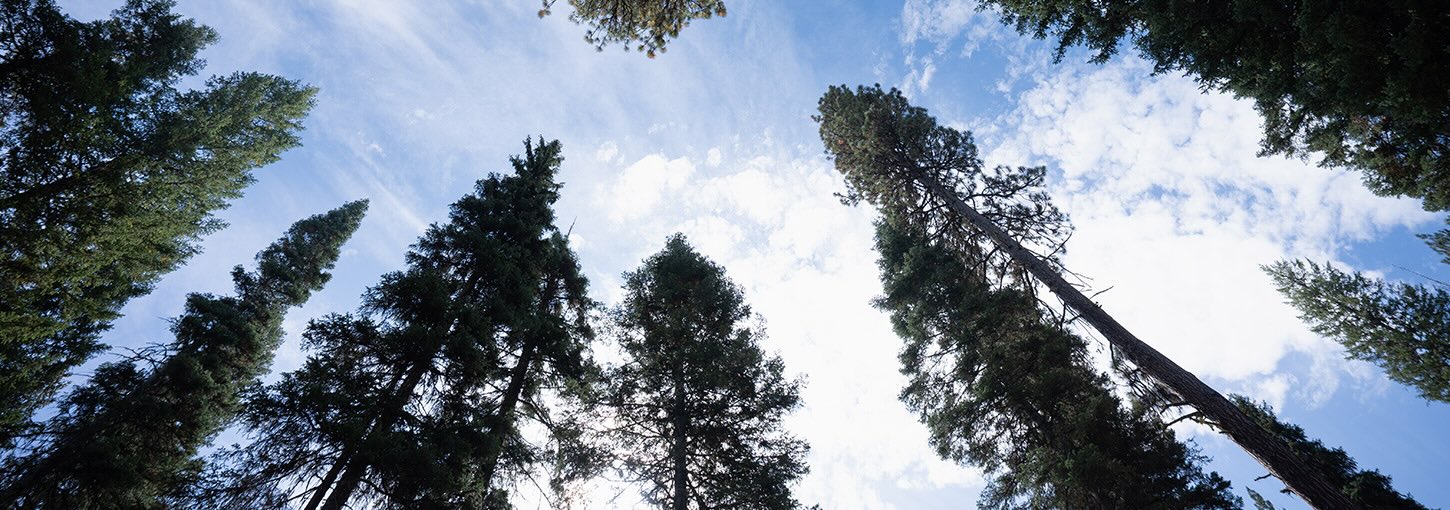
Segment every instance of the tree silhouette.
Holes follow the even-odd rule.
[[[524,438],[517,423],[525,420],[548,428],[564,425],[553,419],[547,397],[580,383],[592,370],[586,349],[592,334],[584,318],[592,305],[573,253],[555,226],[552,208],[560,186],[553,180],[562,161],[558,142],[525,142],[525,154],[512,160],[515,175],[492,175],[478,182],[474,192],[453,203],[448,224],[432,225],[408,254],[408,269],[387,274],[367,292],[358,314],[328,316],[309,325],[303,339],[313,352],[302,368],[250,396],[245,420],[253,440],[247,447],[223,454],[223,466],[194,495],[206,505],[239,508],[281,505],[299,497],[305,508],[336,509],[361,502],[387,508],[492,508],[507,504],[507,482],[549,453]]]
[[[73,391],[63,403],[60,414],[48,422],[46,433],[26,458],[8,459],[0,493],[17,508],[160,508],[164,498],[178,494],[201,467],[194,455],[238,413],[241,390],[265,373],[282,338],[281,324],[287,309],[303,304],[312,292],[322,288],[344,242],[355,232],[367,208],[367,201],[357,201],[295,223],[284,236],[257,255],[257,271],[248,273],[239,266],[232,271],[236,296],[188,295],[185,313],[171,325],[177,339],[165,347],[166,356],[147,370],[133,360],[102,365],[88,384]]]
[[[1161,388],[1183,404],[1190,405],[1315,507],[1332,509],[1354,508],[1331,483],[1273,436],[1216,391],[1135,336],[1063,278],[1060,265],[1050,257],[1037,256],[1026,245],[1060,248],[1064,228],[1061,214],[1047,202],[1046,193],[1032,190],[1039,185],[1044,170],[999,168],[985,172],[969,134],[941,126],[921,108],[911,106],[899,91],[860,87],[854,92],[844,87],[831,87],[820,100],[820,137],[849,185],[848,202],[869,201],[886,216],[922,226],[957,252],[974,271],[1002,284],[1016,285],[1032,293],[1040,283],[1108,341],[1115,353],[1146,377],[1148,383]]]
[[[695,252],[682,235],[675,235],[637,270],[626,274],[626,296],[612,316],[626,360],[609,373],[604,405],[613,411],[618,424],[605,435],[617,445],[623,473],[643,483],[643,495],[655,506],[677,510],[724,508],[788,509],[800,506],[790,494],[789,485],[808,471],[803,461],[807,445],[781,431],[783,415],[799,405],[799,383],[783,377],[783,361],[765,354],[757,344],[763,333],[747,324],[751,316],[740,289],[728,280],[722,268]]]

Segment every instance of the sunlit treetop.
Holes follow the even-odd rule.
[[[898,217],[926,226],[964,253],[980,259],[981,268],[1010,273],[1015,264],[976,231],[947,212],[942,193],[952,193],[1024,245],[1047,249],[1042,258],[1053,264],[1071,230],[1067,216],[1054,206],[1044,188],[1046,173],[1045,167],[985,167],[971,133],[940,125],[925,109],[911,105],[898,89],[883,90],[880,86],[851,88],[833,85],[820,99],[817,119],[822,141],[849,189],[841,198],[850,205],[863,200],[879,208],[884,215]],[[939,194],[930,187],[941,187]]]

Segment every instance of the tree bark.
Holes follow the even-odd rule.
[[[672,506],[673,510],[686,510],[688,499],[688,476],[686,448],[687,444],[686,428],[689,420],[686,411],[683,371],[677,368],[675,372],[673,409],[671,413],[672,429],[672,440],[671,455],[673,471],[673,495]]]
[[[334,483],[342,470],[347,466],[351,459],[352,455],[352,448],[348,447],[342,453],[336,463],[331,467],[317,487],[314,493],[310,498],[303,510],[317,510],[318,506],[322,503],[329,489]]]
[[[403,408],[411,397],[417,385],[431,366],[431,354],[413,366],[386,409],[387,413],[379,419],[370,432],[363,440],[364,446],[374,433],[390,429],[397,421],[403,412]],[[341,510],[360,484],[369,466],[366,461],[354,457],[347,465],[336,486],[327,499],[321,510]]]
[[[973,227],[983,233],[1059,297],[1069,307],[1075,310],[1126,358],[1160,383],[1172,390],[1200,412],[1285,484],[1293,492],[1316,508],[1328,510],[1357,509],[1337,488],[1325,481],[1322,475],[1293,453],[1283,441],[1252,421],[1237,407],[1208,385],[1135,336],[1067,281],[1054,269],[965,202],[954,192],[929,175],[921,175],[917,178],[924,186]]]
[[[511,370],[510,380],[496,415],[498,424],[512,426],[513,415],[530,372],[532,363],[542,340],[535,335],[530,335],[525,341],[516,364]],[[491,490],[493,478],[496,472],[502,448],[502,442],[488,453],[488,457],[483,461],[482,478],[484,485],[485,495]],[[557,279],[550,276],[540,297],[539,312],[542,316],[546,316],[553,311],[554,298],[558,288]],[[500,430],[491,430],[489,434],[497,434]]]
[[[496,416],[498,427],[488,432],[501,440],[500,434],[512,424],[514,412],[537,349],[537,341],[530,339],[524,345],[518,361],[511,371],[510,381]],[[496,471],[502,448],[502,440],[492,449],[483,463],[482,476],[486,495],[491,489],[493,478]]]

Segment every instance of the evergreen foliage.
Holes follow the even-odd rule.
[[[648,258],[638,270],[625,274],[625,301],[611,314],[626,361],[609,373],[604,404],[615,411],[617,426],[606,433],[617,447],[623,473],[644,484],[642,492],[648,501],[659,508],[684,509],[735,508],[783,509],[799,507],[788,487],[808,471],[804,461],[808,445],[782,432],[782,416],[799,405],[799,382],[784,378],[782,359],[766,355],[757,344],[764,332],[747,324],[752,315],[739,287],[729,281],[723,269],[693,250],[681,234],[672,235],[662,251]]]
[[[198,251],[197,240],[223,226],[213,215],[252,182],[250,170],[276,160],[279,153],[298,144],[300,121],[311,106],[315,90],[275,76],[244,72],[210,79],[202,90],[177,91],[176,81],[200,71],[199,51],[217,38],[212,30],[173,13],[170,0],[130,0],[107,19],[82,23],[61,13],[52,0],[5,0],[0,3],[0,207],[0,443],[7,443],[25,429],[31,413],[51,399],[67,372],[102,349],[97,339],[127,300],[148,292],[155,281]]]
[[[210,506],[239,508],[304,503],[306,508],[332,509],[364,503],[383,508],[494,508],[507,506],[507,483],[551,452],[529,442],[519,423],[538,423],[554,436],[568,436],[567,422],[554,419],[549,397],[574,391],[591,373],[587,311],[593,306],[573,252],[554,224],[553,204],[560,188],[554,179],[561,161],[559,142],[525,142],[525,156],[512,159],[515,176],[492,175],[478,182],[475,191],[452,204],[449,223],[431,226],[407,256],[408,269],[388,274],[364,295],[364,304],[357,314],[332,316],[311,323],[303,337],[312,354],[301,369],[285,375],[279,383],[253,393],[247,406],[246,423],[254,440],[247,447],[222,454],[223,468],[192,495]]]
[[[1083,44],[1093,51],[1096,63],[1108,60],[1129,42],[1160,72],[1185,72],[1205,86],[1253,100],[1265,123],[1262,154],[1322,155],[1321,165],[1361,169],[1367,187],[1378,195],[1417,197],[1427,210],[1450,210],[1450,89],[1443,85],[1450,77],[1450,3],[1413,0],[1381,2],[1342,2],[1325,0],[1186,2],[1169,0],[1085,2],[1074,0],[989,0],[1007,22],[1026,34],[1057,38],[1059,60],[1069,46]],[[1324,267],[1282,262],[1269,268],[1280,288],[1317,332],[1336,338],[1348,348],[1352,357],[1375,361],[1396,380],[1419,388],[1426,398],[1445,400],[1450,394],[1444,292],[1419,286],[1391,285]],[[1450,254],[1450,229],[1424,238],[1443,254]]]
[[[1044,316],[1059,310],[1064,314],[1053,321],[1063,324],[1079,317],[1105,338],[1118,359],[1114,366],[1137,387],[1160,387],[1175,399],[1166,403],[1154,398],[1137,402],[1157,409],[1163,405],[1188,405],[1248,451],[1312,505],[1328,508],[1352,508],[1351,504],[1325,477],[1216,391],[1132,334],[1063,277],[1066,272],[1055,258],[1069,230],[1064,217],[1041,190],[1043,168],[1000,168],[985,172],[969,134],[941,126],[921,108],[911,106],[898,90],[884,91],[878,87],[831,87],[819,102],[820,137],[849,187],[842,200],[849,204],[865,200],[877,207],[885,220],[898,228],[910,227],[960,260],[960,267],[986,282],[987,289],[1018,291],[1034,299],[1042,286],[1063,302],[1061,307],[1043,304],[1038,308]],[[962,374],[968,381],[976,375]]]
[[[1004,283],[1022,277],[1020,266],[1005,253],[995,249],[979,230],[965,227],[960,220],[943,210],[939,197],[919,183],[928,179],[964,201],[1022,244],[1056,248],[1071,231],[1065,215],[1054,207],[1042,187],[1045,167],[984,167],[971,134],[941,126],[922,108],[911,106],[898,90],[883,91],[879,86],[858,88],[855,92],[843,86],[832,86],[820,100],[820,135],[849,189],[841,200],[852,205],[864,200],[880,209],[884,214],[929,227],[945,242],[973,257],[971,264],[981,273]]]
[[[567,0],[574,11],[570,16],[571,21],[589,26],[585,39],[602,51],[605,46],[617,43],[644,53],[651,58],[666,51],[667,43],[676,37],[693,20],[726,15],[727,11],[723,0]],[[557,0],[543,0],[543,7],[539,12],[540,17],[550,14],[552,7]]]
[[[1324,264],[1298,260],[1280,262],[1264,267],[1280,291],[1301,313],[1301,318],[1310,324],[1313,331],[1335,340],[1345,346],[1348,357],[1372,362],[1384,369],[1392,380],[1417,388],[1423,398],[1450,403],[1450,294],[1445,289],[1401,283],[1393,284],[1367,277],[1359,272],[1348,273]]]
[[[1126,1],[1036,0],[989,0],[1007,22],[1037,37],[1057,37],[1059,59],[1067,47],[1081,43],[1096,52],[1093,61],[1106,62],[1124,41],[1130,41],[1159,73],[1184,72],[1196,78],[1204,87],[1223,90],[1254,101],[1265,122],[1263,153],[1295,155],[1318,151],[1325,166],[1347,166],[1362,170],[1367,187],[1380,195],[1418,197],[1429,211],[1450,209],[1450,89],[1444,86],[1450,75],[1450,4],[1434,1],[1341,2],[1328,0],[1191,2],[1171,0]]]
[[[1450,229],[1443,229],[1431,234],[1421,234],[1417,236],[1422,240],[1434,251],[1442,257],[1441,261],[1446,264],[1450,264]]]
[[[992,475],[979,503],[982,508],[1045,508],[1068,509],[1118,508],[1205,509],[1239,508],[1239,500],[1228,491],[1229,484],[1214,473],[1203,473],[1198,456],[1178,440],[1153,413],[1138,405],[1126,410],[1106,377],[1093,370],[1084,341],[1044,317],[1032,295],[1017,288],[995,289],[954,252],[932,241],[920,225],[900,224],[888,219],[877,223],[877,244],[885,294],[876,304],[891,313],[893,325],[906,344],[901,353],[902,371],[911,379],[900,396],[927,426],[933,446],[943,458],[977,465]]]
[[[366,210],[367,201],[356,201],[324,214],[297,221],[282,238],[258,254],[256,272],[246,272],[238,265],[232,273],[236,288],[234,298],[192,293],[187,300],[185,313],[171,325],[177,339],[165,348],[166,357],[145,370],[132,360],[101,365],[90,382],[71,393],[62,404],[60,414],[48,422],[46,438],[26,459],[10,459],[1,493],[13,508],[91,509],[98,508],[162,508],[162,498],[176,494],[201,467],[195,453],[237,415],[241,390],[264,374],[283,336],[281,325],[286,309],[303,304],[312,292],[323,287],[344,242],[355,232]]]
[[[1231,399],[1246,413],[1267,429],[1286,440],[1297,453],[1307,459],[1330,478],[1330,482],[1337,486],[1357,507],[1369,510],[1425,510],[1425,507],[1410,497],[1399,493],[1392,488],[1390,478],[1374,470],[1365,471],[1358,468],[1357,463],[1341,449],[1327,447],[1321,441],[1309,439],[1300,427],[1280,421],[1268,405],[1254,402],[1242,396],[1232,394]],[[1273,510],[1272,504],[1250,491],[1257,508]]]

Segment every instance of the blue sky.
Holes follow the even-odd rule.
[[[810,116],[828,84],[880,84],[900,87],[945,123],[976,132],[987,164],[1048,165],[1053,196],[1078,226],[1065,262],[1105,293],[1097,299],[1129,329],[1222,391],[1244,393],[1275,403],[1283,417],[1394,478],[1396,487],[1430,506],[1450,505],[1443,460],[1450,457],[1450,405],[1425,403],[1365,363],[1343,361],[1340,347],[1307,331],[1257,267],[1285,257],[1313,257],[1413,282],[1419,279],[1399,266],[1446,280],[1450,273],[1412,234],[1434,230],[1441,220],[1410,201],[1373,197],[1356,176],[1281,158],[1256,158],[1259,120],[1249,105],[1175,76],[1149,77],[1150,66],[1129,56],[1102,66],[1088,64],[1080,51],[1053,65],[1050,46],[1019,37],[965,1],[728,0],[729,17],[695,22],[658,58],[589,46],[561,3],[552,17],[538,20],[536,0],[181,0],[178,11],[218,30],[222,41],[205,52],[208,75],[251,69],[288,76],[322,88],[300,147],[257,173],[260,181],[222,215],[232,226],[206,239],[204,252],[129,307],[106,340],[118,348],[167,340],[164,318],[178,316],[186,291],[229,292],[228,270],[271,242],[293,221],[356,198],[371,198],[372,208],[325,289],[287,319],[288,339],[273,368],[288,371],[305,358],[296,341],[308,318],[355,308],[360,293],[384,272],[399,268],[408,244],[487,172],[504,171],[526,135],[558,138],[565,148],[559,221],[573,225],[573,239],[598,299],[610,304],[619,296],[620,275],[662,246],[667,234],[680,230],[740,283],[771,334],[765,345],[805,378],[804,407],[787,421],[793,432],[812,443],[812,473],[797,487],[800,500],[832,508],[969,508],[982,484],[979,472],[937,460],[926,446],[924,430],[894,398],[902,383],[895,357],[899,342],[869,300],[879,293],[868,210],[842,206],[831,194],[844,188],[821,148]],[[1235,445],[1200,428],[1181,427],[1236,485],[1270,493],[1276,488]],[[62,0],[63,8],[84,20],[105,15],[119,0]],[[626,509],[638,503],[630,489],[602,483],[587,489]]]

